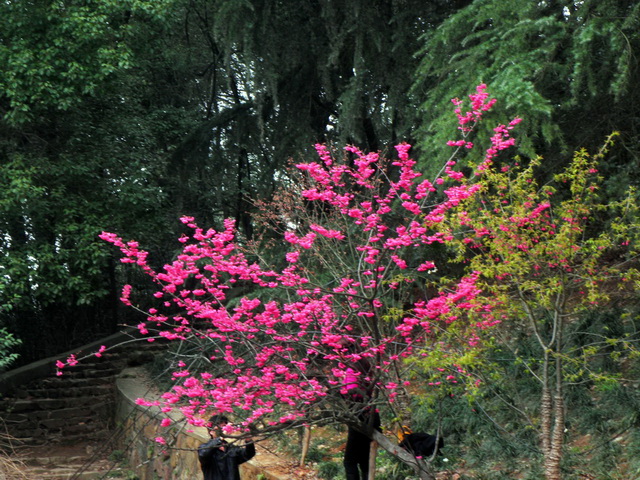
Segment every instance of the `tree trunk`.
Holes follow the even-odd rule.
[[[565,406],[563,376],[563,362],[560,354],[556,354],[555,359],[555,388],[552,411],[553,417],[553,427],[548,448],[545,452],[545,476],[547,480],[561,480],[562,476],[561,471],[561,460],[562,460],[565,432]],[[559,325],[556,337],[556,352],[560,352],[561,344],[563,336],[561,319],[557,325]]]
[[[303,429],[302,445],[302,449],[300,461],[300,467],[304,466],[308,452],[310,444],[311,434],[311,430],[309,426],[305,426]]]
[[[540,415],[540,437],[541,447],[545,460],[547,456],[551,445],[552,418],[553,414],[553,405],[550,387],[550,377],[549,373],[550,367],[550,356],[548,352],[545,352],[543,363],[542,390],[541,394]]]
[[[546,480],[562,480],[561,468],[562,452],[564,441],[564,403],[561,395],[555,396],[554,412],[555,418],[550,448],[545,453],[545,476]]]
[[[369,462],[368,471],[368,480],[375,480],[376,466],[376,460],[378,445],[376,441],[372,440],[370,444]]]

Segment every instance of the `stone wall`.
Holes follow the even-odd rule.
[[[158,407],[145,407],[137,405],[135,399],[142,397],[149,399],[154,397],[150,387],[145,387],[143,374],[136,369],[128,369],[116,380],[117,398],[115,420],[117,426],[125,431],[120,437],[118,449],[122,451],[129,468],[135,472],[139,480],[190,480],[202,478],[196,452],[198,446],[206,440],[206,429],[201,432],[173,431],[174,443],[168,448],[154,441],[156,437],[168,435],[169,430],[160,426],[160,420],[164,415]]]
[[[202,477],[196,454],[197,447],[205,440],[194,434],[186,432],[180,432],[176,435],[175,442],[169,449],[152,440],[160,434],[158,420],[141,411],[134,411],[127,415],[122,424],[127,433],[122,439],[123,444],[119,446],[124,453],[128,466],[136,475],[139,480],[170,480],[192,480]]]
[[[19,445],[33,446],[44,445],[65,445],[98,439],[103,440],[112,422],[115,397],[114,381],[116,370],[110,362],[87,361],[80,366],[59,377],[51,372],[43,378],[37,378],[40,373],[37,366],[32,370],[22,369],[24,384],[2,385],[3,390],[0,394],[0,417],[3,421],[3,426]],[[52,360],[50,366],[55,366]]]
[[[134,471],[139,480],[193,480],[202,478],[196,451],[198,446],[209,439],[205,428],[193,428],[193,432],[182,429],[171,430],[160,426],[160,421],[166,415],[157,407],[140,406],[135,403],[136,398],[153,399],[152,387],[146,386],[143,377],[134,369],[125,370],[116,381],[118,396],[116,412],[116,425],[124,429],[118,448],[123,453],[130,469]],[[286,478],[269,471],[268,467],[258,459],[259,455],[254,459],[240,466],[242,480],[282,480]],[[172,440],[170,448],[157,443],[154,439],[159,436],[166,436],[170,433]]]

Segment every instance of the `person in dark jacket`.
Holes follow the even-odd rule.
[[[240,480],[239,465],[253,458],[255,454],[255,446],[252,440],[248,439],[244,447],[231,445],[220,436],[222,427],[230,422],[224,415],[214,415],[209,420],[209,434],[211,439],[198,447],[198,455],[204,478],[204,480]]]
[[[358,409],[357,417],[360,422],[380,431],[380,416],[374,406],[366,406],[365,403],[369,402],[373,394],[373,383],[370,377],[372,370],[370,363],[366,358],[362,358],[345,369],[342,393],[345,398],[352,402],[354,409]],[[369,465],[372,439],[349,424],[347,432],[347,438],[343,460],[343,465],[345,469],[346,480],[367,480],[369,473]],[[346,352],[356,352],[358,348],[347,342],[343,342]]]
[[[369,464],[372,439],[351,426],[348,426],[347,440],[343,460],[343,465],[345,469],[346,480],[367,480],[369,475]],[[359,415],[363,423],[372,423],[373,428],[380,431],[380,418],[378,412],[373,411],[373,416],[368,410]]]

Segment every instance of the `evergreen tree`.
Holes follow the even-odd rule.
[[[613,150],[604,170],[609,179],[607,188],[622,192],[629,178],[638,182],[637,166],[640,155],[638,148],[638,98],[634,87],[640,80],[639,58],[640,44],[640,6],[637,2],[625,0],[550,1],[532,2],[525,0],[502,2],[495,0],[477,0],[450,16],[439,28],[425,33],[420,66],[414,90],[416,95],[424,97],[423,112],[427,117],[422,128],[423,152],[439,152],[447,129],[442,126],[455,123],[444,106],[452,98],[481,82],[487,83],[491,92],[503,102],[504,119],[516,112],[525,119],[521,127],[528,137],[520,144],[520,152],[530,156],[541,154],[552,170],[559,171],[574,150],[581,148],[596,149],[614,129],[621,132],[618,148]]]
[[[60,351],[114,330],[118,321],[115,311],[117,300],[114,262],[110,260],[97,236],[108,225],[124,225],[128,231],[162,231],[162,222],[156,213],[164,195],[157,187],[158,157],[168,136],[167,124],[161,132],[141,108],[145,100],[138,89],[144,80],[133,69],[134,48],[146,24],[149,32],[162,27],[161,16],[166,3],[157,1],[152,8],[144,2],[102,2],[86,5],[81,2],[4,2],[0,7],[0,67],[4,73],[0,80],[0,163],[0,228],[2,235],[0,246],[0,323],[24,340],[20,351],[23,362]],[[123,207],[136,219],[135,223],[117,212]]]
[[[413,136],[415,102],[408,93],[417,62],[413,57],[419,36],[465,2],[421,2],[416,0],[327,2],[290,0],[284,1],[169,0],[158,2],[100,0],[96,2],[6,2],[0,6],[0,66],[5,73],[0,82],[2,187],[1,200],[3,310],[0,322],[25,339],[33,332],[47,328],[54,332],[49,339],[29,338],[23,349],[24,361],[76,344],[98,332],[111,332],[117,323],[115,277],[122,274],[96,240],[100,230],[116,230],[133,239],[143,231],[158,232],[150,249],[155,262],[161,264],[172,257],[174,246],[167,240],[175,237],[175,218],[190,214],[206,225],[220,225],[223,218],[234,217],[245,236],[252,236],[250,197],[270,197],[285,162],[319,141],[336,142],[346,140],[374,150]]]

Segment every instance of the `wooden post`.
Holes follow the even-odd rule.
[[[310,426],[305,426],[303,430],[302,446],[301,450],[300,467],[304,467],[310,444],[310,437],[311,439],[310,430]]]
[[[368,475],[368,480],[375,480],[376,460],[377,452],[378,448],[378,444],[376,441],[372,440],[370,444],[369,460]]]

